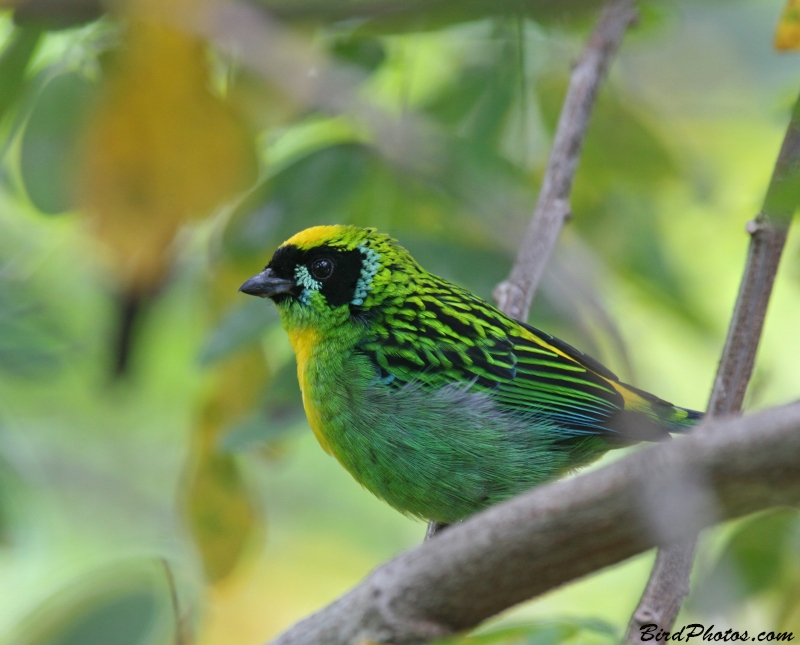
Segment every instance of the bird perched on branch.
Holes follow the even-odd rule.
[[[243,284],[239,291],[274,300],[297,358],[298,374],[308,421],[322,447],[337,458],[359,483],[403,513],[444,524],[450,523],[590,462],[611,448],[642,441],[662,441],[696,423],[701,413],[680,408],[622,382],[600,363],[562,341],[507,316],[470,292],[426,271],[395,240],[374,230],[347,226],[317,226],[298,233],[277,249],[266,269]]]

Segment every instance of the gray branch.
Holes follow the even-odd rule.
[[[635,0],[615,0],[605,7],[579,61],[573,70],[564,104],[559,119],[549,160],[535,210],[508,279],[497,286],[494,295],[500,309],[515,319],[525,321],[546,266],[554,250],[563,225],[570,215],[570,194],[585,136],[596,97],[613,58],[629,25],[636,21]]]
[[[798,97],[775,167],[762,210],[746,227],[751,239],[745,269],[724,348],[708,405],[708,416],[720,416],[738,413],[741,409],[754,365],[769,300],[792,216],[800,200],[800,99]],[[641,625],[655,622],[661,629],[670,630],[689,591],[689,581],[696,544],[696,535],[687,540],[659,550],[654,567],[642,597],[629,623],[626,643],[641,643]]]
[[[709,405],[709,413],[717,416],[740,411],[752,372],[769,300],[793,213],[800,203],[800,96],[796,102],[761,211],[755,219],[748,223],[747,230],[751,237],[746,265]]]
[[[659,544],[684,540],[711,524],[777,505],[796,505],[800,500],[800,402],[742,418],[708,420],[694,434],[670,443],[651,446],[596,471],[540,487],[476,515],[373,571],[361,584],[318,613],[300,622],[273,641],[271,645],[349,645],[366,642],[414,645],[471,628],[499,612],[570,581],[626,559]],[[701,503],[676,503],[673,494],[685,485],[685,473],[694,473],[715,499],[715,514]],[[643,505],[655,509],[670,508],[669,531],[654,532],[649,517],[641,512]]]

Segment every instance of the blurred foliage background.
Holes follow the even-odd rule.
[[[0,644],[5,645],[259,644],[352,586],[377,564],[420,541],[426,528],[375,500],[319,448],[304,422],[290,349],[271,304],[238,295],[238,284],[263,266],[281,240],[310,225],[336,222],[375,226],[396,236],[424,266],[487,297],[507,272],[533,206],[570,71],[596,15],[598,1],[257,0],[261,13],[232,48],[190,27],[201,6],[189,0],[98,3],[94,0],[26,0],[0,10]],[[572,218],[535,304],[531,321],[601,359],[631,383],[690,408],[705,406],[748,246],[743,225],[759,208],[800,80],[800,59],[772,48],[783,0],[641,2],[642,21],[627,37],[599,99],[575,185]],[[800,629],[800,525],[796,511],[776,510],[719,527],[703,536],[692,597],[677,625],[697,620],[739,630]],[[513,610],[462,643],[611,643],[620,634],[644,585],[653,554],[646,554]],[[792,400],[799,392],[800,236],[792,235],[782,264],[747,405],[751,409]],[[791,39],[794,16],[788,8],[778,39]]]

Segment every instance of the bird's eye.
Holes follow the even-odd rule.
[[[325,280],[332,275],[334,268],[334,264],[332,259],[326,257],[322,257],[313,261],[310,266],[310,270],[313,277],[318,280]]]

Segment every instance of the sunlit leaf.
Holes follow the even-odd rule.
[[[75,169],[75,157],[78,151],[77,145],[88,109],[96,95],[96,85],[79,73],[69,73],[56,76],[46,83],[39,94],[26,124],[21,146],[20,163],[21,176],[31,201],[41,212],[53,214],[71,209],[74,205]]]
[[[783,10],[776,29],[774,41],[774,45],[777,50],[784,51],[792,51],[800,49],[800,0],[787,0],[786,4]]]

